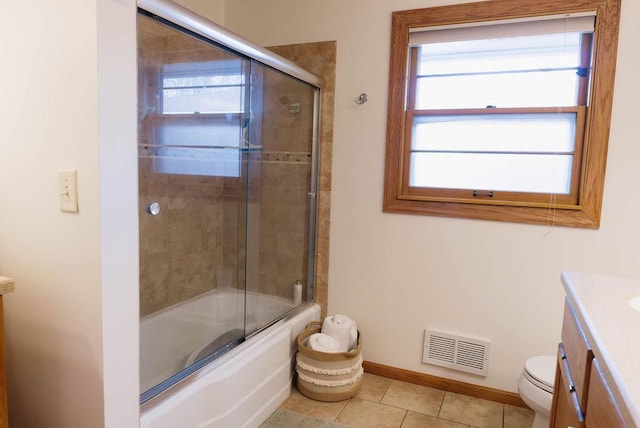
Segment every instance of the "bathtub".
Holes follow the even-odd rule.
[[[320,320],[320,307],[316,304],[308,303],[294,310],[292,300],[271,296],[247,293],[247,307],[260,308],[260,312],[254,311],[247,321],[248,331],[270,322],[273,314],[280,315],[289,311],[288,315],[229,351],[164,392],[141,405],[141,428],[207,427],[226,428],[257,427],[290,395],[293,373],[293,365],[296,349],[295,339],[309,321]],[[244,305],[244,293],[230,289],[223,292],[214,291],[147,317],[141,320],[141,374],[143,390],[181,369],[199,348],[206,345],[207,341],[228,331],[230,326],[224,324],[231,320],[239,305]],[[174,340],[161,340],[169,333]],[[210,313],[221,315],[212,320]]]

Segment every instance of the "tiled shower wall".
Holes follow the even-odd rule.
[[[322,317],[326,316],[328,299],[329,243],[332,178],[332,172],[335,90],[335,81],[337,46],[335,41],[318,42],[271,47],[269,49],[295,63],[301,67],[325,79],[325,85],[321,93],[321,108],[319,168],[318,181],[318,204],[317,213],[316,244],[315,301],[322,307]]]
[[[261,131],[263,151],[254,153],[249,168],[249,182],[255,186],[249,195],[249,218],[245,218],[244,196],[246,187],[242,179],[152,173],[151,159],[145,156],[145,144],[152,142],[152,116],[141,109],[139,186],[140,208],[140,283],[141,317],[220,286],[244,286],[245,248],[249,248],[249,259],[253,256],[251,242],[245,247],[245,227],[248,221],[257,233],[254,243],[260,261],[247,264],[257,266],[257,275],[248,273],[248,288],[255,290],[257,280],[260,292],[291,298],[293,283],[299,279],[306,283],[309,241],[306,236],[309,214],[310,141],[313,124],[304,113],[313,108],[311,93],[306,86],[271,71],[265,71],[263,84],[265,105]],[[336,46],[334,41],[276,47],[271,49],[326,79],[328,84],[322,95],[321,147],[318,204],[316,299],[326,312],[328,265],[328,244],[333,97]],[[178,38],[157,24],[149,21],[142,23],[148,36],[142,38],[139,47],[158,52],[140,59],[139,83],[143,97],[154,97],[156,77],[155,66],[163,61],[177,62],[200,56],[211,60],[210,50],[203,52],[201,43]],[[159,216],[150,216],[143,210],[150,202],[159,202],[162,210]],[[140,102],[140,108],[144,109],[145,102]]]
[[[262,151],[259,155],[260,183],[259,235],[248,237],[259,239],[258,289],[262,293],[292,298],[293,283],[297,280],[307,283],[309,240],[309,219],[310,207],[308,193],[310,189],[313,116],[313,90],[306,85],[268,69],[264,74],[264,108],[262,126]]]
[[[230,215],[235,209],[236,202],[227,202],[220,196],[224,186],[218,178],[181,175],[158,174],[148,175],[152,162],[148,159],[140,159],[140,174],[145,176],[140,179],[139,194],[141,209],[153,202],[158,202],[162,210],[160,215],[152,216],[142,211],[140,215],[140,279],[141,316],[145,315],[215,288],[217,281],[216,274],[223,275],[226,271],[229,278],[233,277],[236,261],[223,256],[230,253],[229,246],[236,248],[237,237],[227,235],[237,233],[237,229],[224,225],[238,223],[237,217]]]

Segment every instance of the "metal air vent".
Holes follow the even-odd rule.
[[[476,338],[472,338],[426,329],[425,336],[423,358],[424,363],[440,366],[483,376],[487,376],[488,372],[488,364],[490,345],[490,341]]]

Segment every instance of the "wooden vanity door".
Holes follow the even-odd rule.
[[[562,344],[560,344],[558,351],[558,360],[551,413],[550,427],[555,428],[565,428],[569,427],[578,428],[583,428],[585,425],[583,416],[569,368],[568,362]]]
[[[603,377],[597,358],[592,359],[589,393],[586,412],[586,425],[589,427],[626,428],[620,413],[620,410],[615,402]]]

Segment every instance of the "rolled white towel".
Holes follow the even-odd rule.
[[[357,344],[357,328],[355,322],[345,315],[337,314],[332,316],[327,316],[324,320],[321,328],[321,332],[330,336],[337,340],[340,344],[340,352],[347,352],[356,348]]]
[[[321,333],[313,333],[307,340],[307,345],[310,349],[323,352],[330,353],[336,353],[341,352],[340,345],[339,341],[332,337],[328,335]]]

